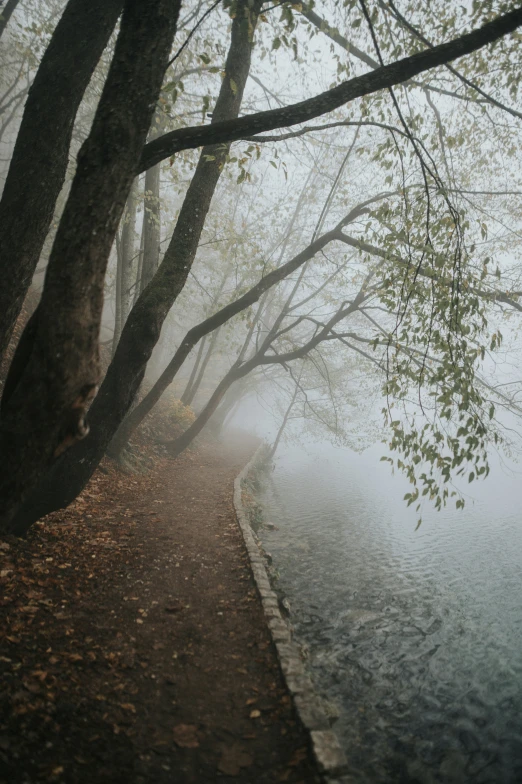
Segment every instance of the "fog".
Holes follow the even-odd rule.
[[[227,450],[239,430],[264,442],[270,458],[259,481],[259,503],[275,529],[260,528],[261,543],[272,552],[276,587],[295,609],[291,621],[320,690],[338,706],[340,736],[360,781],[518,781],[522,776],[520,712],[520,509],[522,497],[521,181],[520,10],[514,2],[368,2],[266,3],[256,0],[218,3],[113,0],[90,7],[82,0],[14,0],[0,5],[0,262],[4,273],[0,297],[0,453],[2,457],[0,529],[7,535],[24,535],[42,518],[75,502],[100,465],[140,473],[210,444]]]

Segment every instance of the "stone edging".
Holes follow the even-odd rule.
[[[282,673],[300,719],[310,737],[313,753],[323,780],[329,784],[347,784],[353,780],[348,775],[348,764],[344,753],[326,715],[309,676],[305,671],[298,646],[292,639],[290,627],[281,614],[276,594],[272,589],[261,552],[254,536],[242,503],[242,483],[252,469],[265,445],[262,444],[234,481],[234,504],[237,517],[248,553],[253,574],[273,641],[275,645]]]

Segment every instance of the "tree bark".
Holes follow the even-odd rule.
[[[181,397],[181,401],[186,405],[190,405],[201,382],[202,375],[201,373],[197,376],[201,361],[206,340],[206,334],[201,341],[198,351],[196,360],[193,367],[189,380]],[[205,312],[211,309],[218,304],[220,298],[228,277],[228,271],[225,271],[217,291]],[[203,374],[207,364],[209,355],[207,351],[207,358],[204,363]],[[214,337],[211,350],[212,352],[215,341]],[[196,387],[195,391],[193,391],[194,384]]]
[[[154,276],[158,268],[160,255],[160,222],[161,218],[160,197],[160,163],[147,170],[145,177],[144,191],[143,256],[140,283],[140,290],[142,293]]]
[[[134,264],[135,248],[135,229],[137,206],[137,180],[135,179],[132,185],[127,202],[124,218],[121,239],[122,266],[121,287],[121,328],[122,330],[130,311],[131,291],[133,282],[133,269],[138,266]]]
[[[228,146],[204,148],[184,200],[172,238],[155,277],[145,289],[133,309],[124,328],[117,353],[111,365],[91,412],[93,461],[91,472],[98,463],[128,410],[144,375],[146,364],[159,337],[163,322],[185,283],[195,257],[211,202],[228,153]],[[254,31],[261,0],[257,0],[252,11],[248,0],[241,0],[232,24],[231,43],[225,67],[225,74],[213,114],[213,121],[219,122],[224,117],[237,116],[250,67]]]
[[[105,453],[113,437],[131,405],[143,378],[147,362],[159,337],[164,319],[183,287],[196,254],[208,210],[228,152],[228,146],[204,148],[189,187],[168,249],[156,275],[140,296],[125,324],[116,353],[89,413],[90,434],[50,471],[19,515],[16,522],[17,529],[23,531],[43,515],[55,509],[67,506],[82,490]],[[231,44],[225,67],[225,74],[213,114],[213,121],[219,122],[226,117],[237,117],[250,67],[254,31],[262,1],[257,0],[250,7],[250,0],[240,0],[232,24]]]
[[[26,363],[2,413],[0,425],[0,464],[9,466],[11,470],[0,473],[0,496],[2,503],[0,526],[4,531],[20,532],[15,516],[28,492],[33,489],[46,468],[73,443],[86,435],[85,413],[100,377],[98,345],[103,298],[103,287],[107,261],[146,137],[167,65],[179,11],[179,0],[126,0],[114,55],[90,133],[79,154],[77,170],[58,230],[49,262],[42,299],[33,323],[34,339]]]
[[[123,5],[123,0],[70,0],[54,32],[29,92],[0,205],[0,261],[2,268],[2,285],[0,289],[0,358],[5,352],[39,258],[50,225],[57,200],[65,178],[74,119],[88,83],[114,28]]]
[[[187,384],[183,393],[181,397],[181,401],[184,405],[188,405],[188,401],[190,397],[192,388],[197,374],[202,357],[206,340],[206,336],[204,336],[200,343],[196,358],[189,378]]]
[[[145,215],[142,222],[142,227],[140,235],[140,244],[138,258],[138,262],[134,290],[132,300],[132,306],[133,308],[139,298],[141,291],[141,283],[143,266],[144,244],[145,220]]]
[[[207,367],[216,345],[221,328],[219,326],[218,329],[214,331],[204,359],[202,363],[197,377],[191,389],[187,400],[186,405],[191,405],[198,391],[202,381]]]
[[[114,356],[121,332],[122,326],[122,277],[123,257],[120,239],[117,232],[115,245],[116,249],[116,281],[115,304],[115,312],[114,329],[112,343],[112,356]]]

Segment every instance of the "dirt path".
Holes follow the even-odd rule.
[[[237,782],[316,782],[303,731],[296,721],[282,681],[252,579],[232,505],[233,480],[256,445],[250,439],[234,449],[207,445],[172,462],[162,461],[150,475],[129,478],[108,466],[105,474],[99,472],[74,506],[36,527],[27,540],[0,542],[0,581],[2,589],[0,660],[3,687],[0,705],[0,782],[13,784],[34,782],[200,784],[226,779]]]

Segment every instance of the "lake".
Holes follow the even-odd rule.
[[[522,474],[503,468],[497,460],[487,481],[465,486],[466,506],[462,512],[450,507],[437,513],[426,504],[420,529],[415,531],[418,515],[401,500],[410,487],[401,475],[392,477],[389,465],[378,461],[384,449],[376,446],[362,454],[325,444],[281,448],[260,493],[266,520],[275,524],[276,530],[259,531],[279,575],[277,589],[289,599],[296,638],[302,645],[319,692],[338,705],[340,716],[336,724],[356,782],[392,782],[430,784],[434,782],[522,782]]]

